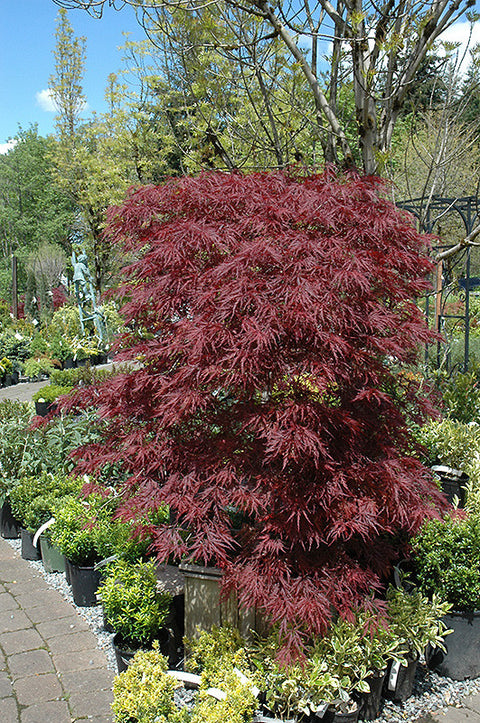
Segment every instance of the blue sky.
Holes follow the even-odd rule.
[[[45,135],[54,130],[54,112],[42,109],[37,96],[48,89],[48,80],[54,69],[53,51],[55,44],[54,32],[59,8],[52,0],[0,0],[0,148],[11,137],[17,135],[19,123],[25,129],[32,123],[38,123],[40,134]],[[76,35],[87,37],[87,57],[84,87],[89,109],[103,111],[103,96],[108,74],[120,69],[122,53],[117,49],[125,42],[121,32],[131,32],[131,39],[141,39],[144,33],[137,23],[133,11],[127,7],[117,12],[107,7],[101,20],[96,20],[81,10],[68,10],[68,17]]]
[[[54,130],[54,112],[43,109],[39,100],[47,92],[49,78],[53,71],[56,19],[59,7],[51,0],[0,0],[0,152],[5,152],[5,142],[17,133],[19,125],[27,129],[31,123],[37,123],[40,134],[45,135]],[[103,18],[97,21],[82,10],[69,10],[68,17],[76,35],[87,37],[87,59],[84,86],[89,109],[101,112],[104,108],[103,96],[108,74],[120,69],[122,52],[117,48],[125,42],[121,32],[131,32],[131,39],[140,39],[144,36],[141,27],[137,24],[133,10],[127,6],[117,12],[106,6]],[[468,23],[459,23],[447,32],[445,39],[462,42],[468,38]],[[480,42],[480,23],[476,25],[473,42]]]

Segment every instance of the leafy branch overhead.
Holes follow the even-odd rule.
[[[413,453],[406,420],[420,421],[431,409],[416,377],[406,370],[422,344],[433,338],[414,299],[428,287],[427,277],[431,270],[424,239],[388,199],[378,178],[338,177],[330,169],[320,176],[302,177],[281,173],[243,175],[211,173],[132,191],[124,205],[110,211],[109,240],[138,259],[127,268],[121,292],[128,331],[118,343],[125,357],[142,363],[97,387],[82,390],[67,404],[99,408],[103,439],[76,452],[79,472],[117,471],[105,477],[122,494],[125,518],[169,505],[172,521],[153,530],[158,558],[180,557],[221,567],[225,594],[236,589],[241,606],[261,608],[271,620],[278,622],[292,652],[301,646],[303,634],[324,631],[334,610],[344,614],[378,588],[394,557],[393,536],[411,535],[444,499]]]
[[[286,2],[271,3],[266,0],[226,0],[206,3],[181,0],[126,0],[122,3],[108,2],[118,9],[126,4],[134,6],[150,38],[154,38],[156,26],[161,25],[165,15],[183,11],[201,16],[212,12],[218,24],[234,33],[233,46],[246,49],[261,48],[267,43],[273,48],[280,43],[301,72],[311,100],[310,123],[311,132],[321,145],[325,161],[349,167],[360,164],[368,175],[381,169],[386,155],[390,150],[394,128],[423,59],[447,28],[465,15],[473,22],[478,16],[466,12],[474,6],[474,0],[419,0],[411,4],[403,0],[385,0],[379,4],[364,0],[344,1],[318,0],[312,3],[304,0],[294,4]],[[65,8],[82,8],[100,17],[106,0],[54,0]],[[339,93],[343,86],[350,89],[354,98],[354,119],[344,117]],[[215,46],[215,34],[212,30],[212,46]],[[352,119],[355,130],[351,132]]]

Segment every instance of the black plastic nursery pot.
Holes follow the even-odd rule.
[[[14,516],[11,507],[10,502],[7,498],[1,507],[0,526],[0,533],[4,539],[18,539],[20,535],[20,523]]]
[[[469,479],[469,476],[461,470],[457,470],[445,465],[436,465],[431,468],[440,478],[441,488],[451,505],[453,504],[455,497],[458,498],[458,506],[463,509],[465,501],[465,486]]]
[[[136,648],[130,647],[125,644],[120,634],[116,633],[113,639],[113,644],[117,666],[118,673],[125,671],[136,653],[142,649],[151,649],[153,641],[145,645],[140,645]],[[159,641],[159,649],[162,654],[168,657],[170,649],[170,634],[168,628],[161,628],[154,639]]]
[[[379,716],[382,705],[383,697],[383,689],[387,671],[386,670],[376,675],[370,677],[366,680],[370,688],[370,692],[363,694],[360,703],[359,720],[374,720]]]
[[[101,572],[92,566],[80,566],[68,561],[69,574],[72,593],[75,604],[80,607],[90,607],[97,605],[96,593],[100,582]]]
[[[392,661],[388,668],[384,686],[384,693],[386,697],[397,703],[403,703],[412,695],[415,676],[418,664],[418,658],[413,660],[409,660],[406,666]]]
[[[444,643],[447,652],[445,653],[438,648],[427,650],[426,657],[428,667],[441,675],[456,680],[461,680],[480,677],[480,610],[469,613],[451,613],[442,618],[446,626],[454,631],[445,638]]]
[[[70,564],[69,560],[65,557],[65,576],[67,584],[71,587],[70,565]]]
[[[322,718],[314,714],[310,719],[311,723],[356,723],[359,719],[360,708],[359,707],[355,710],[350,712],[344,713],[339,712],[334,707],[329,707],[325,714]]]
[[[41,555],[40,548],[33,545],[33,539],[34,535],[22,527],[20,531],[21,543],[21,557],[26,560],[33,561],[41,559]]]
[[[57,406],[54,402],[36,401],[35,404],[35,410],[37,415],[44,417],[57,408]]]

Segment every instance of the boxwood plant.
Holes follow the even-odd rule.
[[[143,645],[151,643],[166,621],[169,612],[172,596],[166,592],[160,592],[157,588],[156,567],[153,562],[142,562],[132,563],[124,560],[120,560],[110,565],[105,578],[98,590],[98,596],[102,602],[105,618],[122,640],[122,647],[137,649]]]
[[[430,597],[435,594],[452,605],[454,611],[463,612],[472,612],[480,609],[480,518],[478,514],[472,513],[463,517],[457,514],[451,514],[440,520],[432,520],[425,524],[412,542],[414,562],[419,585],[422,591]]]

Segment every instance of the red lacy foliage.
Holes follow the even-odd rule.
[[[56,311],[68,301],[68,297],[63,286],[59,285],[59,286],[52,288],[52,300],[53,310]]]
[[[80,471],[91,472],[108,462],[120,465],[125,474],[123,515],[168,503],[174,522],[155,531],[155,547],[162,560],[171,554],[218,565],[224,570],[224,591],[236,590],[242,606],[258,606],[281,625],[291,652],[301,647],[303,634],[323,632],[334,610],[343,614],[381,587],[381,581],[398,551],[392,541],[396,535],[406,538],[445,501],[420,463],[408,454],[412,444],[405,423],[406,415],[421,420],[430,409],[413,374],[398,374],[399,366],[414,361],[421,345],[432,339],[414,299],[426,289],[431,264],[426,255],[425,239],[416,232],[409,218],[384,197],[380,180],[352,175],[345,179],[330,172],[304,179],[281,173],[243,175],[215,173],[173,180],[160,187],[147,187],[133,192],[124,205],[110,213],[109,238],[139,259],[128,267],[121,292],[129,330],[119,344],[127,358],[141,357],[144,366],[77,395],[76,404],[97,404],[108,429],[103,443],[84,447],[77,454]],[[245,515],[240,529],[232,529],[229,513],[233,507]]]

